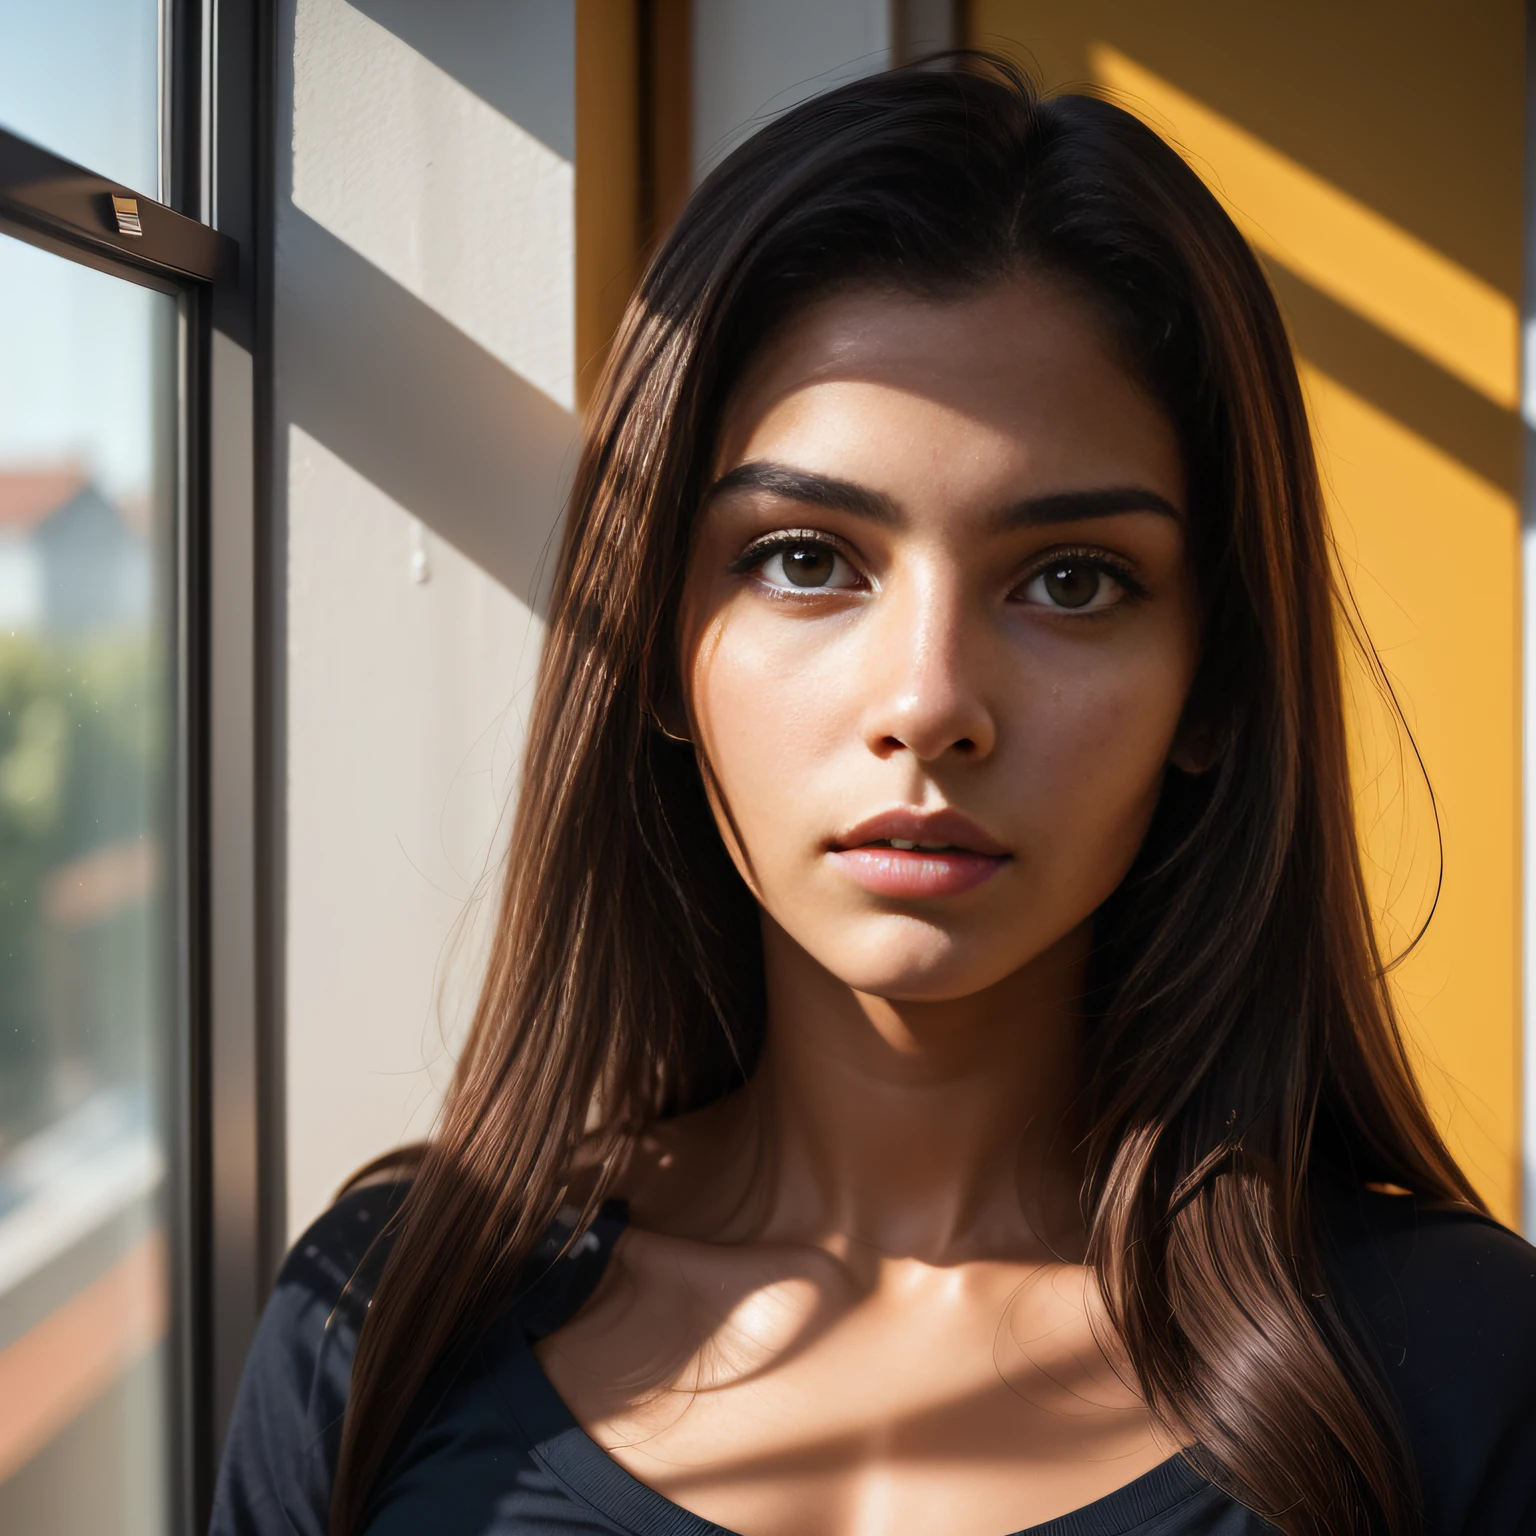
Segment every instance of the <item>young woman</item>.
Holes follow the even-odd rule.
[[[647,274],[613,349],[570,507],[494,955],[439,1134],[383,1184],[365,1179],[301,1240],[283,1271],[250,1361],[218,1491],[214,1530],[243,1536],[586,1533],[790,1536],[1430,1533],[1536,1531],[1536,1254],[1489,1219],[1428,1118],[1405,1060],[1361,882],[1342,722],[1338,595],[1304,409],[1285,332],[1261,268],[1199,178],[1134,117],[1083,95],[1041,99],[1004,64],[970,56],[845,86],[775,120],[706,180]]]

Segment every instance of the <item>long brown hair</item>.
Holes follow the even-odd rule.
[[[655,729],[656,711],[675,688],[672,635],[691,529],[724,400],[752,352],[801,305],[850,284],[944,298],[1022,272],[1051,273],[1094,303],[1136,374],[1174,420],[1186,458],[1205,657],[1190,705],[1209,729],[1215,765],[1198,777],[1171,771],[1140,860],[1097,919],[1093,1020],[1086,1037],[1091,1094],[1090,1258],[1146,1398],[1208,1475],[1294,1536],[1416,1527],[1412,1471],[1383,1387],[1327,1293],[1313,1227],[1325,1178],[1390,1181],[1429,1196],[1478,1203],[1432,1125],[1406,1062],[1362,884],[1347,763],[1339,647],[1342,612],[1303,400],[1283,323],[1261,268],[1226,214],[1182,158],[1128,112],[1085,94],[1043,98],[1005,61],[961,53],[942,69],[904,69],[845,86],[788,111],[734,153],[699,188],[637,289],[592,408],[565,529],[493,956],[440,1129],[418,1165],[357,1351],[332,1511],[333,1536],[358,1536],[375,1486],[432,1364],[508,1304],[529,1253],[568,1192],[578,1150],[597,1171],[589,1212],[639,1128],[714,1097],[750,1075],[764,1028],[759,915],[717,836],[695,757]]]

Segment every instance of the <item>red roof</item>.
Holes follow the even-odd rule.
[[[26,531],[36,527],[53,512],[74,498],[88,483],[89,475],[71,465],[25,470],[0,470],[0,529]]]

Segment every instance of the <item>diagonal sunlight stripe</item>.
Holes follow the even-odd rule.
[[[1089,59],[1095,80],[1127,99],[1127,107],[1145,106],[1152,125],[1171,135],[1225,202],[1248,240],[1312,285],[1419,352],[1502,407],[1512,409],[1518,404],[1519,330],[1516,305],[1505,294],[1345,192],[1108,45],[1093,44]]]
[[[295,206],[568,411],[574,407],[574,167],[564,158],[345,0],[298,0],[295,11],[292,197]]]

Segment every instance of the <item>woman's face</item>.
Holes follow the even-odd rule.
[[[1081,927],[1126,874],[1146,831],[1169,759],[1180,760],[1179,723],[1199,655],[1197,605],[1187,551],[1185,473],[1172,424],[1123,368],[1093,311],[1051,282],[1020,278],[947,303],[866,291],[825,300],[795,320],[760,354],[728,405],[714,475],[691,550],[679,643],[690,730],[711,767],[720,829],[770,921],[849,987],[888,998],[936,1001],[972,995],[1009,977]]]

